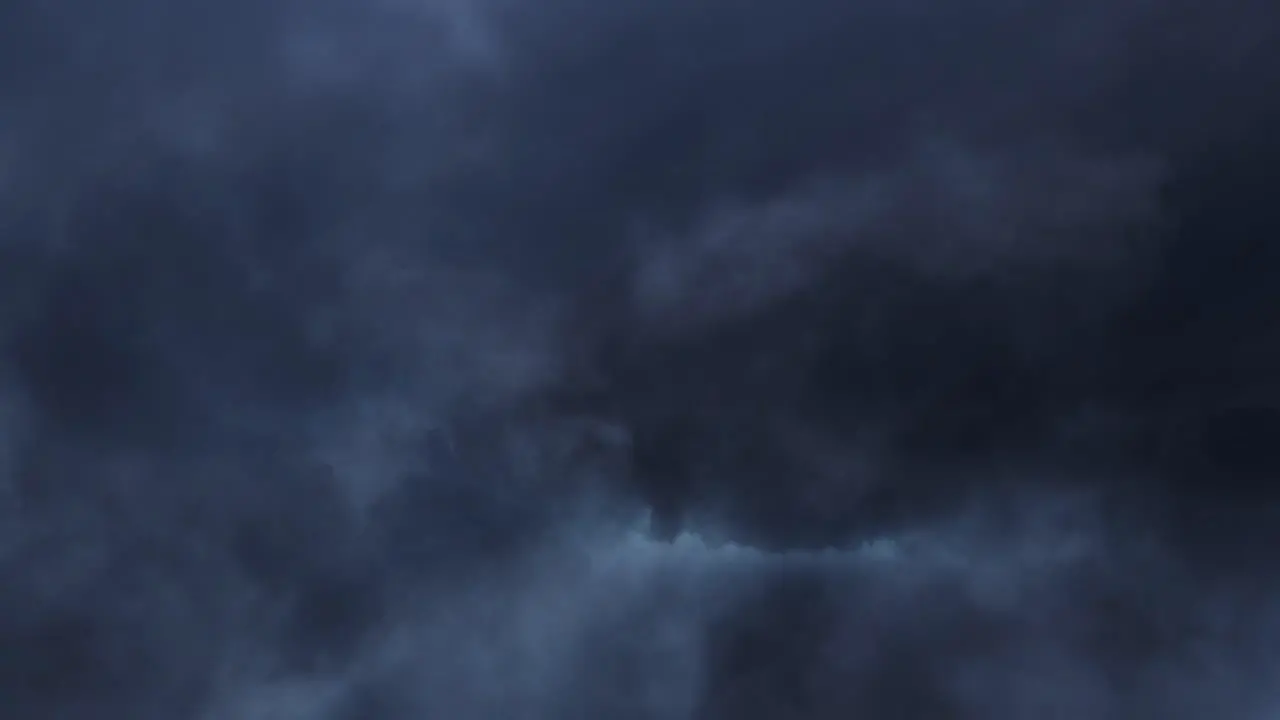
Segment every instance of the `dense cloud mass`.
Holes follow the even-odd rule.
[[[11,0],[0,9],[0,716],[17,720],[602,720],[1053,718],[1263,719],[1280,711],[1280,609],[1274,600],[1280,463],[1280,177],[1280,16],[1264,0],[899,1],[278,0],[59,2]]]

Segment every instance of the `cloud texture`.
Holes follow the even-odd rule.
[[[1267,563],[1280,424],[1276,399],[1277,216],[1269,196],[1280,158],[1267,89],[1280,81],[1276,15],[1265,2],[834,2],[422,0],[13,2],[0,7],[0,712],[7,718],[218,720],[927,718],[1264,718],[1275,712],[1276,614]]]

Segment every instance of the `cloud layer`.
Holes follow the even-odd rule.
[[[125,719],[636,718],[1260,718],[1273,711],[1275,613],[1258,552],[1275,538],[1263,481],[1276,471],[1274,271],[1269,190],[1278,158],[1265,90],[1280,76],[1274,13],[1264,3],[994,2],[605,3],[501,0],[56,4],[18,1],[0,8],[0,605],[0,695],[9,718]]]

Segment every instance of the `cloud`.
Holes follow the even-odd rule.
[[[1262,4],[1210,10],[1143,3],[685,3],[293,1],[175,4],[124,0],[107,6],[14,2],[0,8],[0,449],[0,689],[13,717],[176,718],[587,717],[684,718],[883,715],[1043,717],[1053,702],[1085,715],[1244,716],[1264,704],[1272,608],[1249,600],[1247,578],[1211,588],[1174,546],[1133,549],[1165,519],[1154,511],[1107,527],[1111,505],[1062,505],[1049,489],[1102,486],[1092,455],[1066,467],[1054,428],[1097,407],[1106,449],[1141,431],[1140,408],[1110,404],[1107,346],[1160,284],[1175,217],[1165,190],[1186,174],[1187,158],[1258,122],[1251,89],[1275,77]],[[689,526],[667,543],[623,524],[665,479],[689,507]],[[656,482],[641,459],[656,431],[692,427],[683,449],[658,447]]]
[[[997,283],[1061,282],[1069,276],[1093,292],[1105,290],[1113,302],[1139,280],[1151,258],[1150,231],[1161,219],[1156,193],[1161,175],[1153,163],[1129,158],[1098,160],[1031,145],[980,154],[928,143],[892,171],[819,184],[753,207],[729,204],[711,211],[687,239],[675,238],[643,258],[637,271],[636,300],[642,314],[673,325],[714,323],[751,313],[814,285],[834,268],[860,263],[907,267],[924,282],[982,279]],[[1096,297],[1076,297],[1079,305],[1102,300]]]

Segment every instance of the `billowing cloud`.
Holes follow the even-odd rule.
[[[1274,252],[1267,249],[1272,110],[1263,92],[1280,77],[1273,13],[1262,1],[1220,6],[1134,2],[609,3],[499,0],[40,3],[19,0],[0,8],[0,621],[0,699],[11,718],[453,718],[1046,717],[1257,717],[1272,706],[1274,612],[1252,548],[1270,547],[1270,504],[1244,486],[1266,470],[1274,414]]]

